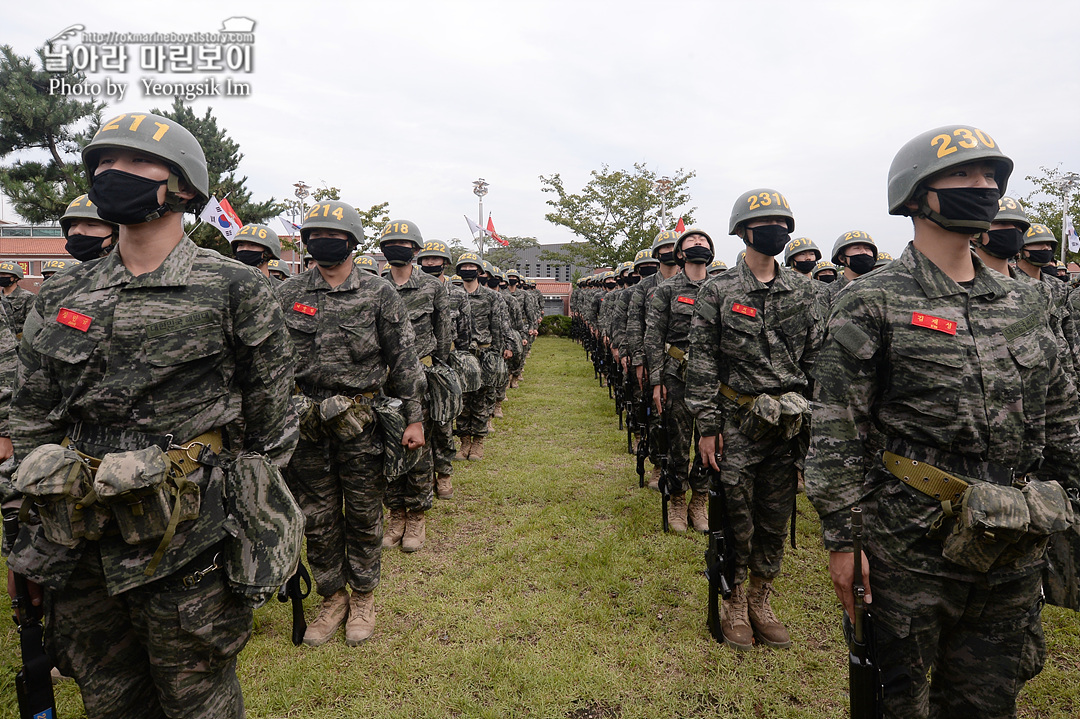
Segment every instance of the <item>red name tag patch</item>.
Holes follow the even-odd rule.
[[[677,296],[677,302],[690,305],[694,305],[696,299],[692,298],[683,296]]]
[[[317,311],[317,308],[305,305],[298,302],[293,305],[293,310],[297,312],[311,316],[315,315]]]
[[[745,306],[738,303],[734,303],[732,307],[733,312],[745,315],[749,317],[756,317],[757,310],[754,308]]]
[[[938,331],[952,335],[956,334],[957,323],[952,321],[913,311],[911,324],[915,326],[923,327]]]
[[[57,317],[57,321],[62,324],[76,329],[83,332],[88,330],[92,322],[92,318],[69,309],[61,308]]]

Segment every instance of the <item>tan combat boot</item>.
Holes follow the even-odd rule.
[[[468,458],[470,460],[482,460],[484,456],[484,436],[474,436],[471,443]]]
[[[319,646],[328,641],[345,621],[349,611],[349,594],[344,588],[329,596],[324,597],[315,620],[308,624],[303,640],[303,644],[314,647]]]
[[[509,388],[514,389],[518,389],[520,382],[520,375],[512,375],[509,385]]]
[[[669,527],[671,531],[682,533],[687,531],[687,505],[684,492],[683,494],[671,494],[670,497],[668,514],[669,516]]]
[[[422,548],[426,539],[425,514],[424,510],[407,510],[405,520],[405,529],[401,544],[402,551],[408,553],[416,552]]]
[[[459,448],[454,458],[458,460],[466,460],[468,457],[470,444],[472,440],[471,436],[463,435],[459,439]]]
[[[764,644],[777,648],[788,648],[791,644],[790,636],[786,628],[776,616],[769,602],[769,594],[774,591],[771,582],[751,574],[749,581],[750,585],[747,595],[749,620],[753,629],[755,637]]]
[[[707,510],[707,491],[700,491],[694,490],[688,506],[688,517],[690,522],[695,530],[706,534],[709,530]]]
[[[721,626],[725,644],[739,650],[748,650],[752,647],[753,639],[753,633],[748,614],[748,602],[744,584],[740,583],[733,588],[731,598],[723,601]]]
[[[406,510],[403,508],[391,508],[388,513],[387,525],[384,534],[382,545],[385,548],[393,547],[401,543],[406,527]]]
[[[358,645],[372,636],[374,629],[376,615],[375,610],[373,592],[362,593],[353,591],[349,604],[349,615],[345,630],[346,644],[351,647]]]
[[[503,418],[504,414],[502,408],[502,400],[498,400],[495,404],[492,414],[493,418]]]
[[[436,496],[440,499],[451,499],[453,496],[453,488],[451,480],[451,475],[447,474],[437,474],[436,479]]]
[[[658,491],[659,489],[658,485],[659,479],[661,472],[661,468],[658,466],[654,466],[650,477],[647,484],[648,488],[654,490]]]
[[[493,420],[489,417],[487,424],[487,434],[491,434],[495,432],[495,429],[493,424]]]

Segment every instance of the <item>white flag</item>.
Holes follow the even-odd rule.
[[[218,200],[212,195],[209,201],[199,216],[201,220],[219,230],[226,240],[230,243],[240,228],[229,216]]]
[[[1080,240],[1074,227],[1071,218],[1066,214],[1063,221],[1064,222],[1063,233],[1067,241],[1067,246],[1071,252],[1080,252]]]
[[[473,221],[466,214],[465,217],[470,228],[471,233],[474,235],[478,235],[482,238],[485,234],[484,230]]]

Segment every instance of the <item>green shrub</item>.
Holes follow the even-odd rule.
[[[564,315],[551,315],[543,318],[539,327],[538,331],[540,335],[553,335],[563,337],[569,336],[571,329],[571,318]]]

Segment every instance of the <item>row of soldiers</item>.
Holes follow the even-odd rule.
[[[231,241],[232,258],[197,246],[184,234],[183,213],[197,213],[210,197],[206,159],[196,138],[172,119],[145,113],[118,115],[100,128],[82,153],[92,190],[72,203],[61,222],[69,250],[80,262],[46,280],[19,322],[9,300],[0,304],[0,459],[8,459],[0,486],[9,577],[25,577],[29,602],[45,615],[45,647],[61,673],[77,679],[89,717],[124,715],[239,717],[245,712],[234,663],[252,632],[252,608],[261,605],[296,568],[302,536],[321,602],[317,615],[297,642],[320,646],[344,626],[346,643],[352,647],[372,637],[383,547],[417,552],[426,542],[425,514],[435,497],[451,498],[453,459],[478,460],[508,387],[518,386],[542,316],[540,297],[516,271],[502,273],[473,252],[452,259],[445,243],[425,239],[409,220],[389,221],[377,239],[390,269],[379,278],[372,258],[356,254],[365,234],[356,208],[339,201],[319,202],[306,211],[300,233],[313,264],[283,281],[270,276],[273,261],[281,270],[280,239],[267,225],[246,224]]]
[[[625,389],[646,420],[628,426],[646,438],[643,448],[655,467],[650,483],[666,496],[671,529],[710,532],[708,502],[723,496],[725,539],[731,552],[731,593],[723,602],[721,640],[737,649],[791,646],[791,635],[770,606],[800,479],[819,514],[834,586],[848,616],[854,616],[855,566],[862,567],[879,672],[875,691],[883,716],[1015,716],[1016,693],[1042,668],[1046,651],[1040,624],[1042,601],[1080,609],[1077,560],[1080,549],[1080,409],[1076,390],[1080,351],[1080,290],[1071,290],[1054,258],[1059,242],[1050,229],[1029,219],[1019,201],[1004,194],[1013,165],[985,132],[969,126],[948,126],[917,136],[902,148],[889,171],[889,212],[913,218],[914,239],[896,260],[880,252],[870,234],[856,229],[838,236],[829,262],[808,238],[792,238],[796,221],[786,197],[770,187],[750,190],[735,201],[727,229],[746,246],[734,269],[717,268],[712,236],[701,228],[662,233],[631,262],[578,283],[570,300],[578,337],[599,365],[615,365]],[[852,561],[851,508],[868,514],[867,551]]]

